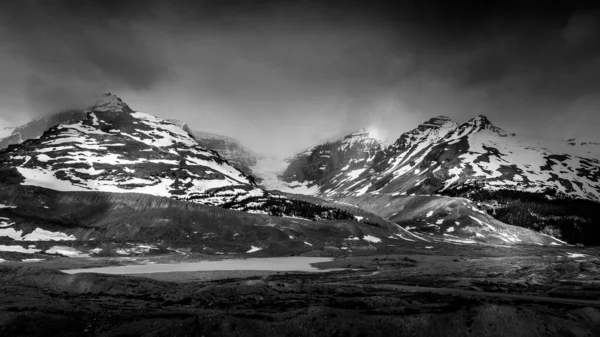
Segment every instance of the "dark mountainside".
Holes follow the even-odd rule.
[[[291,182],[295,181],[304,182],[309,182],[310,185],[316,184],[323,185],[330,183],[332,180],[339,179],[340,172],[348,170],[352,171],[362,169],[369,165],[376,153],[381,150],[381,145],[379,141],[371,137],[370,133],[366,130],[362,130],[348,135],[337,141],[325,143],[314,147],[296,155],[288,159],[289,165],[281,177],[284,181]]]
[[[17,206],[13,208],[0,209],[0,217],[15,223],[10,228],[18,228],[25,235],[41,228],[54,233],[61,233],[74,239],[64,243],[86,253],[100,247],[104,254],[115,254],[115,250],[133,243],[158,245],[171,250],[185,249],[191,252],[241,254],[249,250],[253,246],[262,248],[260,254],[275,255],[300,254],[327,246],[340,247],[346,246],[345,238],[366,236],[385,237],[398,233],[411,236],[399,227],[375,216],[349,209],[340,213],[347,214],[353,211],[366,217],[365,223],[343,217],[338,220],[307,220],[299,218],[279,217],[243,212],[138,193],[76,192],[61,192],[37,187],[36,186],[4,186],[0,193],[0,204]],[[33,243],[39,248],[54,246],[56,242],[41,243],[34,240],[14,240],[3,238],[0,231],[0,244],[21,245],[25,247]],[[320,215],[335,208],[308,203],[311,211]],[[20,254],[24,258],[31,254]],[[352,245],[362,245],[359,241]]]

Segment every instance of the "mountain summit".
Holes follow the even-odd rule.
[[[110,93],[105,93],[100,96],[92,106],[90,109],[93,111],[102,112],[134,112],[127,104],[122,101],[122,99],[115,95]]]
[[[171,122],[140,112],[136,112],[115,95],[105,93],[86,113],[86,117],[76,122],[59,124],[45,131],[39,138],[26,141],[19,146],[0,153],[0,160],[12,171],[11,178],[22,180],[22,185],[33,185],[61,191],[76,191],[139,192],[215,205],[220,205],[249,195],[262,195],[263,191],[257,188],[252,177],[232,166],[216,153],[201,147],[189,133]]]
[[[288,160],[290,164],[282,175],[282,179],[287,182],[294,182],[298,181],[306,185],[324,185],[331,181],[336,181],[340,179],[344,179],[348,175],[356,175],[373,161],[377,152],[381,151],[381,144],[379,140],[374,138],[371,131],[367,129],[363,129],[349,134],[338,140],[318,145],[296,155]]]

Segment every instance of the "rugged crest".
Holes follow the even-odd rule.
[[[381,143],[375,139],[369,130],[362,130],[350,134],[339,140],[333,142],[329,142],[316,146],[296,155],[288,160],[289,166],[282,175],[282,179],[289,183],[301,183],[309,186],[314,184],[321,185],[328,184],[329,182],[356,176],[372,162],[377,152],[381,151]]]

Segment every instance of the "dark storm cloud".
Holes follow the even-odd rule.
[[[132,106],[159,115],[184,119],[197,128],[234,135],[255,148],[270,147],[266,151],[288,152],[337,133],[346,133],[375,123],[393,138],[433,115],[446,114],[460,122],[482,112],[505,128],[537,134],[556,134],[570,113],[588,117],[596,106],[600,83],[598,13],[593,1],[185,1],[7,1],[0,3],[0,69],[7,74],[0,82],[5,100],[25,92],[24,100],[37,111],[50,112],[59,107],[87,103],[90,95],[107,90],[116,91],[132,101]],[[539,122],[541,115],[548,125]]]
[[[104,78],[123,83],[135,89],[146,89],[168,73],[168,68],[156,53],[148,47],[143,39],[141,27],[136,27],[136,17],[126,16],[135,12],[115,5],[111,2],[69,1],[65,2],[51,1],[20,1],[3,3],[2,16],[3,27],[16,55],[24,58],[32,68],[57,75],[92,80],[99,78]]]
[[[25,69],[27,79],[25,88],[35,107],[40,108],[48,104],[53,108],[82,102],[106,87],[126,88],[136,90],[148,90],[156,83],[169,75],[167,62],[161,58],[160,51],[148,46],[143,25],[150,17],[151,12],[145,11],[145,17],[137,17],[131,2],[93,1],[8,1],[0,3],[0,33],[5,44],[2,48],[8,52],[6,56],[17,60]]]

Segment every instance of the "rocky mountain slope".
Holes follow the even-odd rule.
[[[288,159],[289,165],[281,176],[282,180],[291,184],[301,184],[309,187],[314,185],[321,186],[332,184],[341,181],[353,179],[362,173],[373,161],[377,152],[381,151],[381,143],[375,139],[369,130],[362,130],[350,134],[339,140],[321,144],[311,148]]]
[[[318,195],[338,200],[348,197],[362,197],[366,200],[378,194],[396,196],[441,195],[463,197],[477,201],[479,209],[486,210],[503,222],[552,233],[574,242],[590,242],[588,233],[595,232],[591,226],[599,218],[590,211],[600,200],[600,162],[598,158],[580,156],[581,151],[568,152],[568,146],[533,140],[511,134],[495,126],[484,116],[479,116],[461,124],[454,123],[448,117],[440,116],[429,120],[412,130],[403,134],[394,144],[374,154],[368,164],[348,173],[341,169],[327,172],[330,178],[316,181],[319,187]],[[510,217],[506,209],[517,207],[521,213],[534,213],[533,208],[518,204],[524,197],[535,200],[535,216]],[[576,204],[585,209],[580,217],[566,210]],[[302,160],[292,160],[291,170],[301,164]],[[500,200],[497,196],[501,194],[505,197]]]
[[[510,134],[495,126],[485,116],[479,116],[461,124],[455,124],[445,117],[435,118],[404,134],[392,145],[380,153],[369,168],[356,178],[323,185],[322,192],[327,195],[342,194],[359,194],[374,191],[385,193],[416,194],[432,194],[469,186],[490,191],[509,190],[537,193],[543,193],[547,190],[554,190],[559,196],[600,201],[600,161],[596,158],[585,158],[567,153],[553,151],[548,145],[542,142],[536,142]]]
[[[132,255],[146,253],[150,250],[186,251],[217,254],[241,254],[249,252],[258,255],[279,255],[296,254],[326,247],[339,251],[343,248],[367,246],[377,243],[384,245],[383,240],[388,241],[387,236],[399,234],[393,241],[397,244],[417,240],[414,236],[395,224],[386,221],[364,211],[347,208],[341,209],[316,202],[292,200],[305,206],[306,210],[321,216],[311,219],[299,216],[273,216],[252,211],[244,212],[139,193],[118,193],[87,191],[58,191],[35,186],[9,185],[0,189],[0,258],[7,260],[13,259],[48,258],[52,255]],[[358,214],[362,216],[340,217],[336,219],[326,214],[333,211],[343,214]],[[1,255],[10,251],[9,257]]]
[[[562,245],[567,243],[550,235],[555,233],[541,233],[522,227],[509,225],[500,221],[478,208],[477,204],[466,198],[441,196],[405,196],[382,194],[370,194],[366,196],[348,196],[341,198],[339,202],[348,203],[379,215],[388,220],[401,226],[412,233],[435,242],[436,241],[465,244],[485,243],[502,245],[515,244]]]

